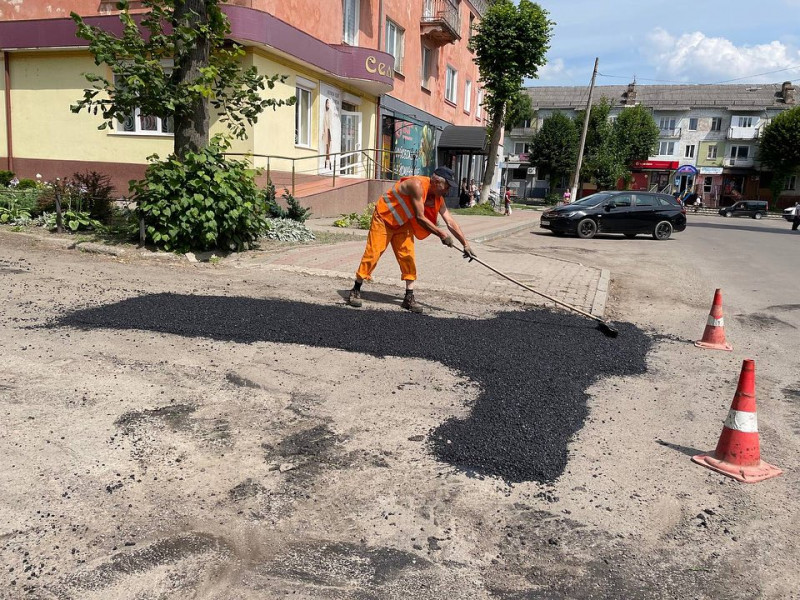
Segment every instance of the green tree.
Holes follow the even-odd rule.
[[[475,59],[485,91],[484,102],[489,120],[490,145],[481,193],[481,202],[486,202],[496,164],[497,151],[505,122],[505,115],[509,102],[519,94],[524,78],[535,78],[540,67],[546,64],[545,54],[548,49],[554,23],[547,18],[548,13],[530,0],[519,0],[518,6],[511,0],[494,0],[475,29],[469,44],[470,49],[476,53]]]
[[[627,171],[636,160],[645,160],[656,152],[660,131],[654,120],[650,111],[642,105],[637,105],[632,107],[624,108],[618,116],[614,123],[613,130],[622,163]]]
[[[580,136],[580,132],[574,121],[562,113],[556,112],[544,119],[541,127],[532,138],[531,162],[536,165],[540,172],[547,173],[550,177],[551,185],[555,186],[561,178],[568,175],[576,163]]]
[[[763,165],[772,171],[771,187],[773,202],[776,202],[785,184],[785,179],[800,167],[800,106],[783,112],[774,118],[764,129],[759,147],[758,156]]]
[[[531,122],[535,115],[530,96],[521,89],[509,102],[506,112],[505,119],[505,128],[507,132],[517,127],[521,127],[526,121]]]
[[[183,159],[187,152],[196,152],[208,146],[210,111],[226,125],[233,136],[245,139],[248,125],[254,124],[265,109],[294,103],[295,98],[277,99],[262,96],[262,91],[274,88],[277,81],[284,81],[286,76],[267,77],[259,74],[255,67],[242,68],[241,60],[245,53],[239,45],[227,43],[226,37],[230,32],[229,22],[220,7],[221,0],[141,0],[147,11],[141,19],[130,14],[127,0],[118,3],[123,30],[120,37],[87,23],[76,13],[70,13],[77,26],[77,35],[86,40],[98,66],[107,64],[115,77],[110,80],[101,75],[90,73],[84,75],[93,86],[85,89],[83,97],[72,108],[73,112],[87,111],[102,115],[101,129],[114,126],[115,121],[122,121],[138,108],[142,115],[158,116],[164,121],[174,121],[174,153]]]
[[[619,179],[625,175],[627,171],[622,158],[610,119],[611,105],[610,101],[605,97],[591,107],[584,149],[584,155],[581,172],[581,180],[593,180],[600,189],[615,189]],[[580,111],[574,119],[576,128],[582,128],[585,111]],[[580,181],[577,188],[581,188]]]

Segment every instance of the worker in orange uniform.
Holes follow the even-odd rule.
[[[423,308],[417,304],[414,297],[414,285],[416,277],[414,238],[423,239],[432,233],[440,238],[444,245],[452,248],[454,235],[463,246],[465,258],[475,256],[462,231],[447,209],[444,199],[449,189],[458,187],[452,170],[446,167],[436,168],[431,177],[417,176],[402,178],[377,201],[373,214],[365,250],[355,278],[355,284],[349,295],[349,305],[356,307],[362,306],[361,285],[365,279],[369,279],[381,256],[390,243],[400,267],[402,278],[406,283],[406,292],[401,307],[420,314]],[[451,235],[439,230],[436,225],[440,214]]]

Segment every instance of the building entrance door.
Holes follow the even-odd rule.
[[[347,104],[343,102],[343,108],[341,118],[341,149],[342,155],[340,159],[340,173],[343,175],[358,175],[359,171],[358,167],[360,159],[361,142],[362,126],[362,114],[353,110],[346,110]]]

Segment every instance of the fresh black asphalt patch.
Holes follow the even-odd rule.
[[[266,342],[299,344],[373,355],[418,358],[438,362],[481,384],[481,392],[466,419],[451,418],[429,433],[430,450],[441,460],[473,474],[497,476],[509,482],[532,481],[549,482],[561,475],[567,464],[567,444],[587,419],[587,387],[600,378],[644,373],[651,338],[630,323],[615,323],[621,336],[611,340],[595,328],[594,322],[566,313],[539,309],[504,312],[489,320],[445,319],[399,311],[395,312],[242,297],[154,294],[69,313],[55,324],[85,329],[101,328],[142,330],[241,343]]]

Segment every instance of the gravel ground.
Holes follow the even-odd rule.
[[[473,301],[461,295],[425,294],[428,316],[401,312],[397,290],[372,286],[366,293],[369,311],[343,306],[349,281],[182,261],[142,259],[128,252],[112,257],[60,249],[1,232],[0,383],[0,554],[2,598],[193,598],[426,599],[797,598],[797,476],[789,467],[796,462],[797,413],[778,404],[777,397],[798,398],[797,378],[758,380],[767,457],[788,472],[765,486],[742,486],[689,463],[688,454],[713,447],[734,389],[733,357],[703,353],[686,362],[687,335],[653,327],[680,313],[668,281],[678,266],[666,258],[632,289],[614,288],[613,315],[638,314],[638,327],[619,320],[620,338],[608,339],[588,322],[570,315]],[[619,271],[640,269],[634,256]]]

